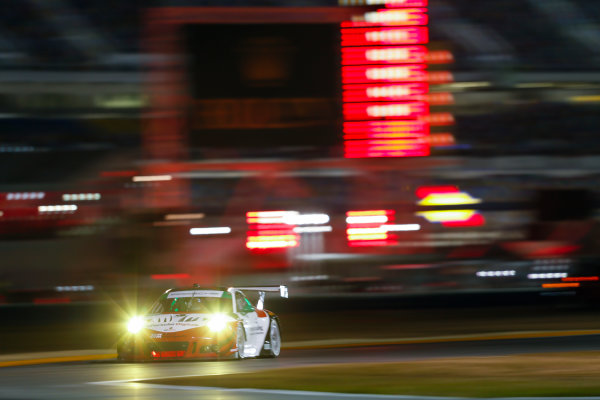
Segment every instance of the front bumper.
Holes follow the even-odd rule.
[[[234,331],[212,336],[202,336],[175,334],[161,334],[159,338],[152,338],[147,334],[126,334],[117,345],[117,351],[119,359],[130,361],[164,360],[181,359],[226,358],[233,357],[237,351],[237,344]]]

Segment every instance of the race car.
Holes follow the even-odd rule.
[[[146,315],[132,317],[128,322],[127,331],[118,342],[117,347],[118,360],[135,361],[204,358],[228,358],[239,359],[257,357],[273,358],[279,356],[281,349],[281,338],[279,320],[273,312],[263,309],[266,292],[277,292],[283,297],[288,297],[288,290],[286,286],[211,288],[194,287],[169,289],[162,294],[154,303]],[[258,294],[255,306],[247,299],[243,291],[252,291]]]

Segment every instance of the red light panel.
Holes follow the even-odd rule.
[[[348,211],[346,214],[347,217],[364,216],[381,216],[385,215],[386,216],[393,215],[395,214],[394,210],[367,210],[365,211]]]
[[[442,186],[425,186],[417,188],[416,193],[417,197],[423,199],[432,194],[456,193],[459,192],[458,187],[453,185],[444,185]]]
[[[429,109],[427,103],[421,102],[383,102],[379,103],[348,103],[344,104],[343,111],[345,119],[349,120],[382,119],[415,118],[428,114]]]
[[[564,282],[575,282],[592,281],[596,281],[600,280],[600,278],[597,276],[585,276],[581,277],[567,277],[560,279]]]
[[[402,28],[348,28],[342,29],[341,43],[343,47],[354,46],[379,45],[408,45],[425,44],[429,42],[428,27],[404,27]]]
[[[347,217],[347,239],[350,246],[375,246],[388,245],[393,243],[390,235],[383,227],[383,225],[393,221],[395,212],[392,210],[367,210],[365,211],[349,211],[346,213]]]
[[[389,8],[398,7],[427,7],[428,3],[428,0],[386,0],[385,2],[385,6]]]
[[[375,24],[385,24],[405,26],[422,26],[428,24],[428,20],[427,9],[423,8],[393,8],[391,9],[382,9],[375,12],[367,13],[365,15],[366,22],[369,22]]]
[[[414,26],[427,25],[428,19],[425,8],[394,8],[392,9],[382,9],[371,12],[367,12],[364,16],[364,20],[350,21],[342,22],[341,27],[378,27],[382,25],[387,26]]]
[[[485,219],[480,213],[476,213],[468,219],[464,221],[445,221],[440,223],[446,227],[474,227],[481,226],[485,224]]]
[[[427,50],[424,46],[406,46],[384,47],[372,47],[350,47],[342,49],[342,65],[356,65],[375,64],[406,63],[413,64],[426,62]]]
[[[429,132],[429,84],[431,77],[425,69],[429,56],[427,48],[418,44],[428,43],[426,0],[390,0],[387,8],[364,14],[363,18],[342,23],[342,67],[344,130],[344,150],[346,158],[424,156],[429,154],[429,142],[426,137]],[[364,240],[364,235],[348,233],[348,239]],[[381,240],[387,233],[378,232],[372,240]],[[435,59],[447,58],[448,54],[438,54]],[[389,120],[389,125],[376,125],[383,120]],[[440,80],[449,78],[438,74],[434,80]],[[408,125],[393,125],[406,121]],[[449,99],[438,95],[440,101]]]
[[[384,246],[388,246],[391,244],[389,240],[378,240],[372,239],[374,240],[353,240],[348,242],[349,247],[367,247]]]
[[[285,218],[291,215],[295,215],[295,212],[289,211],[254,211],[252,212],[247,212],[246,215],[247,223],[252,224],[282,224]]]
[[[388,135],[391,137],[396,134],[399,137],[419,137],[426,136],[429,131],[428,125],[422,122],[416,121],[357,121],[355,122],[344,122],[344,128],[345,138],[350,139],[359,139],[363,138],[376,137],[379,135]]]
[[[246,246],[249,250],[256,251],[263,251],[273,249],[282,249],[299,246],[300,237],[293,230],[294,226],[283,222],[286,217],[297,214],[297,212],[279,210],[281,211],[251,211],[246,213],[246,217],[249,228],[247,234]]]
[[[247,238],[246,247],[251,250],[258,249],[256,250],[271,249],[278,249],[291,247],[295,247],[299,245],[299,239],[298,235],[268,235],[264,236],[248,236]]]
[[[37,305],[44,304],[61,304],[70,303],[72,299],[64,297],[62,298],[35,298],[33,299],[33,303]]]
[[[424,83],[402,83],[394,84],[384,83],[386,84],[354,85],[345,85],[343,89],[343,98],[344,102],[386,101],[387,100],[421,100],[425,99],[428,92],[428,84]]]
[[[425,65],[416,64],[416,65],[382,66],[347,66],[342,68],[342,79],[345,84],[354,84],[380,82],[426,82],[428,78]]]
[[[412,140],[408,143],[394,143],[394,140],[353,140],[345,142],[345,152],[344,154],[346,158],[361,158],[384,157],[413,157],[426,156],[430,154],[429,147],[425,142],[420,144],[419,140]]]

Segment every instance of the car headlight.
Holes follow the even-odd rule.
[[[143,317],[139,316],[133,316],[129,321],[127,327],[128,331],[133,334],[137,334],[144,326],[144,321]]]
[[[220,314],[215,314],[211,316],[210,315],[207,325],[210,330],[214,332],[219,332],[223,330],[227,325],[229,319],[226,315]]]

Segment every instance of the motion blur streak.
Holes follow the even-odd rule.
[[[282,235],[278,236],[259,236],[255,237],[249,236],[246,245],[248,249],[262,249],[279,248],[294,247],[298,246],[298,241],[295,236],[289,235]]]
[[[383,223],[388,222],[388,217],[385,215],[375,215],[371,216],[367,215],[363,215],[359,216],[350,216],[346,217],[346,222],[349,224],[358,224],[379,223]]]
[[[347,227],[346,232],[349,245],[353,247],[365,245],[370,246],[378,246],[391,244],[390,236],[384,224],[393,220],[395,212],[392,210],[368,210],[364,211],[348,211],[346,219]]]
[[[212,235],[227,234],[231,233],[231,228],[229,227],[208,227],[204,228],[191,228],[189,232],[190,232],[191,235]]]
[[[197,219],[201,219],[205,217],[205,214],[201,213],[192,213],[188,214],[169,214],[165,215],[165,220],[169,221],[172,220],[186,220]]]
[[[418,224],[385,224],[387,225],[382,225],[382,228],[389,232],[394,231],[417,231],[421,229],[421,226]]]
[[[164,181],[169,181],[173,179],[171,175],[150,175],[148,176],[136,176],[132,177],[133,182],[145,182]]]
[[[374,12],[369,12],[365,14],[365,21],[376,24],[382,24],[417,25],[426,25],[428,21],[427,16],[424,9],[412,9],[403,9],[381,10]]]
[[[468,193],[460,192],[454,193],[432,193],[428,195],[417,204],[427,206],[450,205],[475,204],[481,203],[482,200],[471,197]]]
[[[594,281],[598,281],[600,277],[596,276],[590,276],[588,277],[563,277],[562,280],[564,282],[575,282]]]
[[[296,211],[251,211],[246,213],[246,217],[248,228],[246,242],[246,248],[250,250],[284,249],[291,247],[298,247],[300,239],[298,234],[294,232],[295,225],[289,223],[291,219],[298,217],[299,213]]]
[[[580,286],[580,283],[546,283],[541,285],[544,288],[575,288]]]
[[[383,119],[417,121],[427,121],[429,114],[428,98],[408,97],[412,95],[426,95],[429,90],[427,83],[430,79],[426,70],[427,54],[427,47],[414,45],[428,43],[427,8],[406,8],[408,3],[393,5],[400,8],[383,9],[363,14],[364,22],[357,20],[342,24],[342,56],[343,112],[345,121],[365,121]],[[407,129],[412,125],[405,125],[405,134],[400,141],[395,131],[384,132],[367,129],[349,131],[350,126],[344,125],[344,157],[350,158],[397,157],[417,157],[429,155],[428,128]],[[394,102],[382,103],[373,100],[389,100]],[[407,28],[394,29],[393,26],[406,26]],[[382,67],[372,64],[388,64]],[[384,82],[389,84],[390,88],[386,89]],[[392,47],[386,45],[390,44],[401,45]],[[368,140],[375,138],[382,140]]]
[[[292,230],[296,233],[314,233],[327,232],[331,232],[333,227],[329,226],[309,226],[307,227],[296,227]]]

